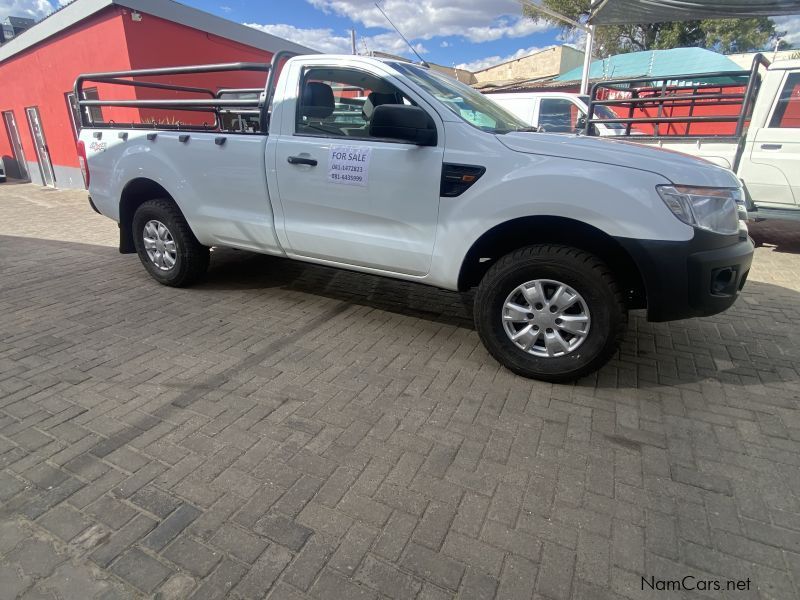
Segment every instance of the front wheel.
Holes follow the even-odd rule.
[[[624,336],[627,324],[627,308],[621,291],[608,267],[593,255],[572,247],[548,244],[525,247],[505,256],[489,269],[481,281],[475,298],[475,322],[478,333],[489,352],[503,365],[515,373],[528,377],[553,382],[571,381],[597,370],[612,357]]]
[[[164,285],[175,287],[182,287],[190,285],[200,279],[206,272],[210,261],[209,248],[199,243],[182,214],[171,201],[164,199],[154,199],[143,203],[135,212],[133,220],[133,229],[134,243],[141,262],[152,277]]]

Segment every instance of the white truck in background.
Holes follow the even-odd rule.
[[[558,92],[530,92],[487,94],[494,100],[533,126],[547,132],[574,133],[625,140],[699,157],[735,172],[744,185],[750,217],[760,219],[776,218],[800,221],[800,59],[771,63],[757,54],[750,70],[673,76],[670,84],[657,77],[612,80],[594,85],[590,96]]]
[[[572,380],[592,373],[613,356],[625,332],[628,309],[646,308],[649,320],[662,321],[715,314],[732,306],[747,278],[754,248],[736,207],[743,197],[739,181],[729,170],[680,154],[598,139],[531,133],[528,125],[469,87],[439,73],[411,63],[347,55],[293,56],[276,72],[287,53],[277,53],[271,64],[237,63],[79,75],[75,85],[83,125],[78,146],[93,209],[118,223],[122,253],[137,253],[147,272],[162,285],[186,286],[198,281],[208,269],[211,246],[225,246],[457,290],[475,288],[474,317],[478,334],[492,356],[515,373],[550,381]],[[86,108],[188,111],[187,122],[153,116],[145,122],[91,124]],[[263,89],[202,89],[190,76],[263,71]],[[137,99],[85,100],[81,89],[86,82],[137,87]],[[149,89],[162,96],[143,100]]]
[[[525,122],[541,132],[575,134],[585,132],[586,118],[591,97],[586,95],[563,92],[542,91],[542,92],[485,93],[488,97]],[[618,123],[599,123],[594,127],[598,136],[605,137],[621,136],[626,135],[626,126]],[[599,116],[614,119],[617,115],[607,108],[597,105],[594,112]]]

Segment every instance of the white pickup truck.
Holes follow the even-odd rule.
[[[137,253],[146,270],[158,283],[182,287],[197,281],[207,270],[211,246],[226,246],[427,284],[448,290],[477,288],[474,304],[475,327],[489,352],[514,373],[550,381],[571,380],[593,372],[614,355],[624,334],[629,309],[646,308],[649,320],[662,321],[715,314],[730,308],[746,281],[754,249],[736,209],[743,190],[731,171],[679,154],[592,138],[533,133],[522,122],[474,90],[446,76],[410,63],[354,56],[312,55],[290,57],[277,76],[275,66],[243,63],[81,75],[75,83],[77,99],[85,82],[155,87],[160,99],[80,100],[80,106],[142,110],[208,111],[215,119],[197,126],[168,119],[92,125],[83,109],[79,148],[93,208],[119,223],[121,253]],[[185,83],[190,74],[262,70],[267,76],[261,90],[210,90],[209,98],[197,99],[197,88],[152,81],[172,74]],[[182,89],[195,90],[191,99],[163,98]],[[238,131],[225,124],[246,120],[251,125]]]

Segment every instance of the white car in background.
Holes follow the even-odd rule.
[[[537,128],[542,132],[572,134],[583,132],[590,99],[588,95],[560,92],[518,92],[516,93],[491,93],[486,95],[526,123]],[[596,134],[602,137],[622,136],[626,134],[626,125],[617,123],[597,123]],[[610,109],[601,105],[595,107],[595,112],[598,117],[609,119],[617,118],[616,114]],[[631,135],[638,135],[635,130]]]

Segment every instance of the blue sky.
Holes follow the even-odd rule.
[[[426,60],[449,66],[459,66],[473,70],[525,55],[561,42],[558,29],[546,23],[522,17],[519,0],[382,0],[380,5]],[[359,51],[378,50],[409,56],[409,50],[374,6],[374,0],[178,0],[184,3],[226,18],[243,23],[324,52],[350,52],[350,28],[356,28]],[[40,18],[70,0],[0,0],[0,19],[10,14]],[[788,31],[785,40],[800,48],[800,16],[777,18],[778,31]],[[582,39],[578,38],[567,41],[581,45]]]
[[[537,49],[557,43],[558,29],[522,17],[520,5],[516,0],[411,0],[383,0],[381,5],[392,20],[427,60],[450,66],[466,64],[473,67],[527,54]],[[350,52],[349,29],[356,28],[358,50],[379,50],[408,55],[409,49],[392,30],[374,6],[373,0],[306,0],[254,2],[250,0],[183,0],[186,4],[241,22],[254,25],[266,31],[323,51]]]

